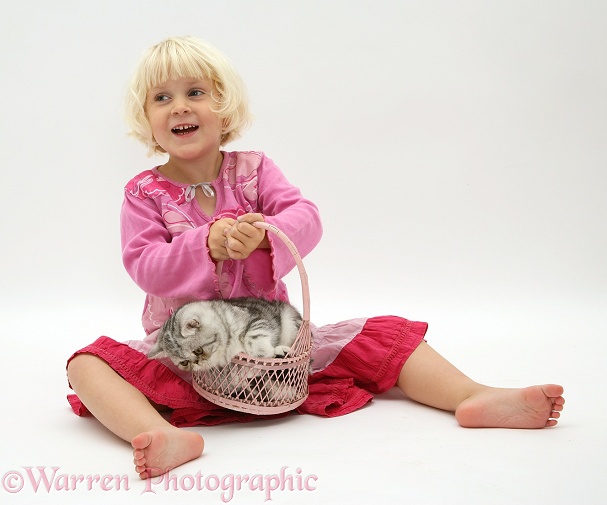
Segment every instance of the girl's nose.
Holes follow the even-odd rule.
[[[174,104],[172,111],[172,114],[177,115],[186,113],[190,112],[190,108],[186,102],[181,100],[182,101],[175,101]]]

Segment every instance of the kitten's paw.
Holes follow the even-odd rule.
[[[284,358],[290,350],[290,347],[286,346],[277,346],[274,351],[274,357],[277,358]]]

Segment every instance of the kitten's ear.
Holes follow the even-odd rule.
[[[201,327],[201,324],[199,320],[195,318],[193,318],[184,322],[183,327],[182,325],[181,332],[182,336],[187,337],[191,336],[195,334],[197,329]]]

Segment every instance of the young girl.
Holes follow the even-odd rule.
[[[287,291],[282,279],[296,264],[284,243],[250,224],[262,220],[277,226],[294,242],[303,257],[320,241],[322,231],[317,207],[288,182],[276,165],[261,152],[225,152],[220,148],[240,135],[250,120],[244,86],[224,55],[196,38],[169,38],[145,52],[136,70],[127,99],[127,116],[133,135],[150,148],[151,153],[167,153],[168,162],[135,176],[126,186],[121,218],[121,234],[124,265],[135,282],[147,293],[143,317],[146,339],[120,343],[104,336],[73,355],[68,362],[68,380],[76,394],[68,397],[74,411],[81,416],[89,412],[114,433],[132,445],[136,470],[142,478],[158,475],[199,456],[205,445],[200,435],[177,426],[209,425],[236,420],[252,420],[255,416],[233,412],[210,404],[194,391],[187,376],[168,362],[147,359],[146,354],[154,343],[159,328],[175,309],[189,301],[244,296],[288,300]],[[459,424],[465,427],[539,428],[556,425],[564,404],[562,386],[547,385],[518,389],[498,389],[475,383],[434,351],[424,340],[427,324],[391,316],[354,320],[314,329],[313,366],[310,377],[310,396],[297,411],[327,416],[343,415],[362,406],[376,394],[398,386],[409,399],[454,413]],[[163,409],[172,411],[170,422],[160,413]]]

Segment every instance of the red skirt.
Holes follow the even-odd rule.
[[[311,370],[309,378],[309,395],[305,402],[297,408],[296,412],[331,417],[343,415],[359,409],[371,400],[374,394],[382,393],[395,386],[403,365],[424,338],[427,328],[427,323],[410,321],[396,316],[383,316],[366,319],[357,319],[313,329],[313,344]],[[108,337],[100,337],[96,341],[73,354],[68,361],[78,354],[85,353],[96,355],[108,363],[118,374],[135,387],[154,403],[167,406],[172,410],[170,421],[175,426],[206,426],[232,422],[243,422],[286,416],[291,412],[269,416],[263,416],[239,412],[220,407],[201,397],[194,389],[186,374],[182,373],[170,363],[148,358],[141,350],[141,345],[118,342]],[[76,415],[88,415],[88,411],[76,395],[70,394],[67,399]]]

